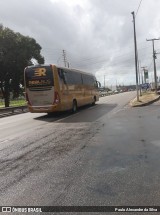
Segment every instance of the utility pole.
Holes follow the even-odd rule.
[[[66,65],[67,65],[66,55],[66,51],[64,50],[63,49],[63,54],[64,66],[67,67]]]
[[[153,51],[153,56],[154,70],[154,74],[155,88],[155,94],[157,94],[157,78],[156,65],[155,58],[156,60],[156,53],[154,49],[154,41],[156,40],[160,40],[160,39],[154,39],[156,38],[152,39],[145,39],[148,41],[152,41]]]
[[[140,89],[139,87],[140,91],[140,94],[138,95],[142,96],[142,87],[140,83],[141,80],[140,75],[140,61],[138,59],[138,71],[139,81],[139,85]],[[138,57],[138,54],[137,55]]]
[[[136,35],[135,20],[135,16],[134,12],[131,12],[131,13],[133,16],[133,20],[134,34],[134,39],[135,53],[135,64],[136,78],[136,86],[137,96],[137,100],[139,103],[139,99],[138,86],[138,71],[137,56],[137,48]]]
[[[105,89],[105,74],[104,76],[104,91]]]

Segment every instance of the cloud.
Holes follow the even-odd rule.
[[[114,84],[116,79],[123,83],[135,83],[134,50],[133,27],[131,11],[137,11],[140,0],[81,0],[11,0],[0,0],[0,7],[1,21],[3,25],[21,33],[35,38],[38,43],[42,46],[42,53],[45,57],[46,63],[54,63],[63,65],[62,49],[66,51],[67,60],[69,61],[70,66],[95,73],[98,79],[103,82],[104,74],[107,78],[109,84]],[[139,57],[142,65],[150,67],[152,60],[152,43],[146,42],[146,38],[160,37],[160,17],[159,12],[160,2],[157,0],[146,0],[142,2],[136,18],[137,41],[139,52]],[[156,48],[160,50],[160,43],[156,42]],[[153,71],[152,65],[149,72]],[[156,66],[159,66],[158,61]]]

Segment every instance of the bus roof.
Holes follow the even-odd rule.
[[[38,64],[36,65],[28,66],[24,69],[29,68],[35,68],[33,67],[37,68],[35,67],[46,66],[55,66],[60,69],[71,70],[69,71],[79,72],[83,74],[91,75],[92,76],[96,76],[94,74],[87,72],[86,72],[72,68],[69,68],[58,66],[54,64]]]
[[[75,72],[79,72],[85,74],[91,75],[94,76],[92,73],[82,71],[77,69],[71,68],[69,68],[58,66],[55,65],[56,67],[61,69],[70,70]]]

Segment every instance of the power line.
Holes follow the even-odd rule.
[[[133,53],[130,51],[120,55],[113,55],[120,52],[118,51],[116,52],[109,57],[109,56],[104,55],[93,57],[85,57],[77,53],[73,53],[69,51],[69,55],[67,57],[65,60],[67,65],[67,58],[69,60],[73,67],[84,68],[88,68],[88,69],[93,67],[96,69],[102,68],[102,65],[105,64],[105,67],[112,67],[116,68],[118,66],[125,69],[126,68],[131,69],[132,67],[131,65],[133,64],[134,56],[130,53]],[[47,56],[48,56],[48,59],[52,59],[51,62],[54,59],[55,62],[59,64],[60,61],[64,63],[64,54],[62,60],[62,53],[60,54],[59,52],[55,52],[56,49],[53,48],[53,53],[51,53],[51,50],[47,50],[45,51]],[[151,47],[151,45],[147,46],[142,46],[142,42],[141,44],[141,48],[137,49],[140,53],[140,57],[146,56],[145,57],[145,59],[148,58],[150,59],[149,53],[148,53],[145,51],[144,53],[144,49],[147,49]],[[68,49],[67,52],[68,54]],[[127,66],[130,65],[129,67]]]
[[[138,12],[142,2],[142,0],[141,0],[138,7],[137,11],[135,16],[137,16]]]
[[[81,57],[81,55],[76,53],[73,53],[67,50],[68,54],[69,53],[68,57],[70,61],[70,62],[78,64],[80,63],[84,65],[85,64],[91,63],[95,63],[99,64],[108,61],[110,62],[112,57],[114,59],[113,61],[114,63],[116,58],[116,62],[124,61],[128,61],[128,60],[130,59],[127,59],[132,57],[131,53],[133,53],[130,51],[120,55],[115,55],[117,52],[117,54],[121,52],[119,51],[117,51],[113,53],[109,56],[102,55],[100,56],[91,57],[87,56],[85,57]],[[56,51],[60,49],[49,48],[51,49],[49,50],[45,49],[43,49],[43,53],[49,57],[52,57],[58,59],[56,58],[57,54],[59,56],[61,55],[59,51]],[[140,46],[142,47],[137,50],[140,52],[145,49],[147,49],[151,46]],[[147,53],[145,52],[145,53],[140,54],[141,56]],[[143,44],[142,42],[141,44]]]
[[[89,63],[93,64],[97,64],[106,62],[110,62],[109,63],[113,62],[114,65],[115,61],[117,64],[118,62],[122,63],[130,61],[134,58],[131,53],[133,52],[128,52],[128,53],[121,55],[117,56],[113,56],[113,60],[110,60],[112,59],[106,56],[100,56],[89,58],[80,58],[80,57],[78,58],[74,56],[69,55],[70,61],[71,61],[75,63],[82,64],[84,65]],[[151,47],[144,47],[141,49],[139,49],[139,51],[143,49],[149,48]],[[143,52],[140,55],[142,56],[147,54]]]

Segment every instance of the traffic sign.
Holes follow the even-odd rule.
[[[150,84],[148,83],[143,83],[145,84],[141,84],[142,89],[146,89],[150,88]]]

